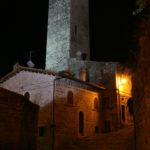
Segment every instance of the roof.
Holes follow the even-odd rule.
[[[77,78],[74,78],[74,77],[63,74],[59,75],[64,78],[67,78],[74,81],[82,83],[97,89],[103,90],[107,89],[105,87],[97,85],[98,84],[95,84],[88,82],[83,81]]]
[[[31,68],[22,66],[17,63],[18,64],[15,64],[12,71],[0,79],[0,83],[2,83],[15,75],[21,71],[25,71],[39,73],[43,74],[54,75],[54,76],[58,74],[57,73],[49,70],[39,69],[35,68]]]
[[[25,71],[38,73],[52,75],[59,77],[61,77],[69,79],[74,81],[79,82],[83,84],[87,85],[100,90],[105,90],[105,88],[101,86],[95,84],[91,84],[93,83],[83,81],[70,75],[65,73],[64,71],[64,73],[60,72],[59,74],[59,72],[55,72],[50,70],[39,69],[35,68],[24,67],[20,65],[18,63],[14,65],[13,70],[14,71],[12,71],[0,79],[0,83],[2,83],[6,81],[21,71]]]

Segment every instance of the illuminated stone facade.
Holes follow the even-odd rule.
[[[120,114],[120,118],[121,124],[129,124],[133,123],[133,114],[132,110],[133,112],[132,105],[133,107],[132,98],[132,75],[133,77],[131,70],[127,68],[123,68],[121,65],[119,68],[118,66],[118,70],[116,76],[116,81],[117,95],[119,105],[118,103],[119,106],[120,104],[119,110],[118,110]]]
[[[46,69],[50,69],[55,71],[59,71],[63,70],[68,69],[68,64],[70,60],[71,57],[75,58],[76,56],[76,52],[80,51],[82,53],[86,53],[88,58],[90,57],[89,48],[89,31],[88,4],[88,0],[81,0],[83,1],[77,0],[49,0],[48,26],[47,37],[47,42],[46,63]]]
[[[29,92],[30,101],[39,105],[40,109],[38,123],[39,130],[38,143],[38,150],[47,150],[51,148],[54,142],[56,147],[63,143],[69,143],[74,142],[77,138],[89,137],[94,135],[102,131],[101,112],[101,101],[103,96],[103,92],[104,88],[94,85],[72,77],[64,76],[60,76],[57,78],[57,74],[43,70],[33,68],[29,68],[18,66],[17,65],[12,72],[3,78],[2,78],[0,86],[20,94],[25,95],[26,92]],[[55,131],[55,134],[52,132]]]
[[[100,62],[90,61],[76,60],[72,59],[69,64],[70,67],[75,76],[76,77],[82,79],[81,71],[83,67],[87,69],[86,70],[88,78],[88,82],[94,83],[95,84],[102,85],[107,89],[105,93],[104,98],[102,102],[102,108],[103,118],[102,116],[103,122],[103,131],[105,132],[106,130],[111,131],[115,130],[122,126],[124,124],[132,123],[133,121],[133,116],[129,114],[129,109],[127,105],[129,98],[131,98],[131,92],[132,84],[131,82],[132,74],[130,70],[126,68],[126,69],[121,66],[118,62]],[[121,81],[123,78],[126,79],[126,83],[122,84],[122,90],[120,84],[118,87],[118,83],[121,84],[117,81]],[[108,128],[110,129],[105,129]]]
[[[63,79],[61,79],[56,82],[55,101],[55,111],[56,133],[55,137],[56,145],[59,145],[60,141],[67,144],[74,141],[74,142],[79,138],[94,136],[97,133],[101,132],[102,128],[101,123],[102,125],[100,113],[101,113],[101,105],[102,95],[103,97],[102,91],[97,90],[93,89],[89,86],[84,87],[81,83],[77,84],[75,81]]]

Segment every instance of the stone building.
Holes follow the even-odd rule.
[[[74,60],[72,59],[69,64],[70,67],[76,78],[82,79],[81,73],[82,71],[82,67],[88,73],[87,78],[88,76],[87,81],[94,84],[98,85],[102,85],[106,88],[104,96],[103,104],[102,108],[103,108],[102,112],[104,113],[103,116],[103,122],[106,122],[106,127],[103,125],[104,126],[104,131],[106,130],[110,130],[112,131],[117,129],[123,125],[126,124],[131,123],[133,120],[133,116],[129,113],[128,102],[128,101],[132,96],[131,89],[132,91],[132,72],[130,69],[123,66],[117,62],[99,62],[83,60]],[[109,128],[111,129],[105,129],[105,128]]]
[[[19,66],[20,65],[16,65],[13,71],[1,79],[1,83],[0,86],[11,91],[24,95],[28,92],[28,97],[30,97],[30,101],[40,106],[40,109],[38,123],[39,130],[38,143],[38,149],[50,149],[53,145],[57,146],[63,143],[72,142],[79,138],[87,137],[95,135],[97,133],[102,131],[101,107],[101,103],[103,95],[105,89],[101,86],[95,85],[64,74],[59,75],[56,73],[44,70]]]
[[[2,88],[0,88],[0,149],[3,150],[26,150],[30,149],[35,150],[37,149],[37,129],[38,115],[39,107],[35,104],[31,103],[27,98],[21,95],[7,90]]]
[[[72,142],[79,138],[89,137],[94,135],[99,132],[108,132],[116,130],[120,128],[122,124],[128,123],[127,100],[131,97],[130,92],[131,87],[130,76],[132,75],[121,70],[119,62],[100,62],[90,61],[89,28],[88,0],[49,0],[48,26],[47,33],[46,65],[45,70],[27,67],[23,67],[19,65],[15,65],[13,71],[1,79],[0,86],[9,90],[24,95],[27,91],[31,101],[32,102],[40,106],[39,118],[38,123],[39,128],[38,145],[38,150],[46,150],[58,146],[62,143],[67,143]],[[122,82],[123,76],[129,76],[127,83]],[[126,93],[124,92],[128,87],[129,89]],[[128,84],[125,89],[126,83]],[[122,91],[120,89],[122,85]]]
[[[109,119],[105,119],[106,125],[103,126],[108,126],[106,130],[115,130],[123,124],[128,122],[129,114],[128,115],[127,101],[131,96],[130,90],[132,85],[130,81],[130,76],[128,82],[130,86],[128,91],[125,93],[121,93],[122,97],[117,94],[118,93],[120,94],[118,90],[117,79],[118,66],[121,65],[117,62],[100,62],[90,61],[90,45],[89,38],[90,40],[89,27],[89,0],[49,0],[48,22],[47,33],[47,39],[46,62],[46,69],[50,69],[54,71],[70,70],[74,75],[74,77],[85,81],[94,84],[98,84],[98,85],[102,84],[107,90],[106,98],[110,106],[107,105],[107,110],[106,108],[103,115],[109,116]],[[122,100],[120,103],[120,98]]]
[[[90,53],[89,32],[89,4],[88,0],[49,0],[48,19],[47,36],[46,65],[46,69],[51,69],[55,71],[59,71],[68,69],[69,68],[69,64],[70,59],[76,58],[77,55],[79,59],[84,58],[90,59]]]
[[[101,62],[79,61],[81,62],[76,61],[76,65],[73,66],[74,72],[77,72],[78,67],[84,66],[84,71],[82,72],[78,69],[78,74],[81,76],[76,77],[77,73],[67,76],[68,72],[60,72],[58,73],[46,70],[37,69],[33,68],[23,67],[19,65],[15,65],[13,71],[1,79],[1,83],[0,86],[9,90],[14,91],[23,95],[27,92],[31,93],[30,94],[30,98],[33,103],[37,104],[41,107],[41,120],[43,117],[42,113],[45,113],[45,120],[49,120],[48,114],[53,114],[52,110],[54,109],[52,105],[54,100],[54,95],[60,95],[64,94],[62,102],[66,101],[67,97],[67,93],[72,87],[67,88],[67,85],[71,83],[75,87],[77,87],[72,89],[72,90],[76,98],[78,97],[78,99],[80,94],[82,98],[83,90],[79,90],[82,94],[78,93],[79,89],[77,88],[85,89],[84,85],[88,85],[86,86],[91,88],[89,88],[89,94],[92,89],[93,85],[95,89],[94,92],[101,93],[99,98],[100,102],[99,101],[100,106],[99,115],[100,127],[96,127],[99,128],[99,132],[106,132],[116,130],[122,125],[130,122],[127,105],[127,101],[131,96],[130,90],[132,85],[131,84],[131,75],[129,71],[121,71],[121,68],[117,73],[117,68],[119,68],[118,63],[106,62]],[[57,86],[56,82],[60,82],[63,87]],[[102,93],[97,91],[97,87],[101,88]],[[77,103],[78,107],[82,105],[82,101]],[[64,82],[62,78],[67,78]],[[87,70],[86,67],[89,66],[89,70]],[[88,76],[88,78],[85,78],[85,74]],[[81,86],[77,86],[80,82]],[[43,109],[47,107],[49,109]],[[63,93],[66,91],[66,94]],[[88,75],[87,71],[89,71]],[[88,79],[88,81],[84,80]],[[124,82],[121,80],[125,80]],[[91,94],[92,97],[92,91]],[[89,134],[89,132],[86,133]]]

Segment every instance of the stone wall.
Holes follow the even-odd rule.
[[[120,101],[120,118],[121,122],[120,123],[124,125],[126,124],[133,123],[133,113],[131,109],[133,103],[132,98],[132,73],[131,69],[130,69],[126,67],[120,66],[118,69],[117,74],[117,78],[116,82],[117,88],[118,98]],[[129,107],[131,108],[129,111]],[[128,101],[129,99],[130,101],[130,102]]]
[[[38,149],[41,150],[41,149],[44,150],[50,149],[52,144],[52,130],[51,126],[52,122],[52,111],[53,91],[53,87],[55,76],[53,75],[46,74],[34,72],[24,71],[20,71],[5,81],[0,84],[0,86],[9,90],[20,94],[23,95],[27,92],[29,92],[30,97],[29,100],[34,103],[40,106],[39,116],[38,121],[38,126],[40,131],[42,127],[43,128],[47,130],[45,131],[44,136],[39,136],[39,132],[38,135],[38,139],[37,137],[38,143]]]
[[[92,136],[101,131],[101,124],[100,111],[100,107],[102,96],[102,92],[104,91],[91,91],[87,89],[83,89],[76,86],[75,87],[73,82],[68,82],[68,84],[66,84],[66,80],[65,79],[61,79],[56,82],[55,101],[55,110],[54,114],[55,118],[55,126],[56,124],[55,133],[55,146],[57,146],[63,143],[70,143],[75,141],[79,138],[89,137]],[[80,113],[84,114],[83,115],[83,131],[81,134],[80,129],[81,125],[79,120]],[[69,102],[68,95],[69,92],[73,93],[72,94],[72,101]],[[95,105],[95,98],[97,101],[97,108]]]
[[[96,131],[97,132],[101,130],[100,114],[100,110],[94,109],[94,99],[97,98],[98,100],[98,105],[100,105],[100,100],[102,95],[99,96],[99,92],[103,92],[89,85],[82,82],[65,78],[59,78],[55,81],[56,77],[52,75],[32,72],[24,71],[22,70],[9,78],[5,81],[1,83],[1,87],[3,87],[21,94],[23,95],[27,92],[29,92],[31,102],[37,103],[40,107],[38,122],[38,150],[44,150],[51,149],[54,142],[58,145],[60,143],[67,142],[65,141],[72,142],[76,138],[90,136],[94,135]],[[81,136],[79,133],[79,114],[80,110],[84,115],[84,134]],[[67,97],[68,91],[72,91],[74,96],[74,100],[73,104],[67,104]],[[54,124],[53,119],[54,114],[55,114],[56,124]],[[53,106],[55,100],[56,104],[54,108]],[[53,112],[55,108],[55,113]],[[59,84],[56,83],[59,81]],[[56,125],[56,128],[53,126]]]
[[[36,150],[37,146],[37,129],[38,115],[39,107],[31,102],[23,96],[20,95],[9,91],[2,88],[0,88],[0,149],[15,150],[27,150],[29,149]]]
[[[149,10],[146,19],[141,22],[143,34],[141,35],[140,33],[139,44],[140,51],[139,53],[137,65],[135,72],[135,74],[133,80],[133,90],[134,102],[135,128],[136,148],[138,150],[144,149],[145,150],[149,150],[150,148],[150,127],[149,129],[150,123],[150,66],[149,68],[150,60],[150,50],[149,52],[150,44],[150,30],[149,32],[150,26],[150,12]]]
[[[111,79],[114,83],[115,85],[115,75],[117,70],[118,62],[102,62],[90,61],[82,60],[70,59],[69,63],[69,67],[72,72],[74,73],[76,78],[82,79],[81,76],[81,71],[82,67],[84,67],[88,70],[87,71],[89,78],[89,82],[97,84],[104,84],[105,87],[106,82],[108,83],[107,79],[109,78],[109,80]]]
[[[4,82],[0,84],[0,87],[2,87],[20,94],[23,95],[27,92],[29,92],[30,96],[30,101],[36,104],[37,104],[41,107],[43,107],[49,103],[53,100],[53,81],[55,77],[54,75],[45,74],[41,73],[25,71],[20,71],[8,79]]]
[[[42,136],[40,135],[39,134],[38,141],[38,148],[39,150],[43,150],[52,149],[53,143],[55,147],[59,146],[62,144],[71,143],[75,141],[79,138],[89,137],[94,135],[99,132],[101,132],[101,125],[100,108],[102,96],[103,91],[101,89],[100,91],[91,87],[87,85],[86,86],[79,82],[64,78],[58,78],[54,83],[54,100],[52,104],[53,105],[48,105],[44,107],[40,110],[39,119],[39,127],[43,127],[44,132]],[[82,112],[84,117],[83,122],[83,133],[79,133],[79,113]],[[96,97],[97,104],[94,103]],[[68,94],[69,93],[72,95],[68,96]],[[68,97],[70,97],[70,100],[68,100]]]
[[[101,102],[102,103],[101,108],[101,113],[102,117],[101,118],[103,123],[102,125],[103,129],[102,129],[104,133],[107,129],[106,128],[107,121],[109,125],[108,124],[109,131],[118,129],[119,126],[120,128],[120,123],[119,118],[120,120],[119,105],[119,100],[117,97],[116,79],[116,75],[118,67],[119,64],[116,62],[103,62],[87,61],[72,59],[71,58],[69,65],[72,72],[74,73],[75,77],[76,77],[82,80],[82,73],[81,71],[83,67],[86,68],[87,72],[87,76],[88,78],[87,82],[93,83],[98,85],[100,86],[104,86],[106,89],[104,95],[104,97]]]
[[[89,3],[88,1],[90,0],[71,0],[71,24],[70,28],[71,32],[70,45],[70,56],[71,58],[75,58],[76,56],[76,54],[79,50],[81,53],[85,53],[87,56],[86,60],[87,58],[89,61],[90,57],[90,50],[89,33]]]
[[[70,47],[70,5],[71,1],[69,0],[49,0],[49,5],[48,22],[47,43],[46,62],[46,69],[51,69],[57,71],[63,70],[67,68],[68,68],[69,49]]]
[[[55,71],[60,71],[68,69],[68,62],[71,57],[75,58],[76,56],[76,52],[80,51],[82,53],[86,53],[88,58],[90,58],[89,39],[89,21],[88,4],[88,0],[81,0],[83,1],[77,0],[49,0],[48,26],[47,29],[48,29],[47,36],[47,40],[46,61],[46,69],[51,69]]]

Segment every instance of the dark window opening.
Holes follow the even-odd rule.
[[[97,98],[95,98],[94,101],[94,109],[98,110],[99,108],[99,103]]]
[[[123,105],[121,106],[122,114],[122,121],[125,122],[125,106]]]
[[[24,97],[25,95],[25,98],[29,100],[30,98],[30,93],[29,92],[25,92]]]
[[[95,126],[95,133],[99,133],[99,127],[97,126]]]
[[[110,120],[105,120],[104,123],[104,132],[107,133],[111,131]]]
[[[75,25],[74,28],[74,35],[77,36],[77,25]]]
[[[127,102],[128,110],[131,115],[133,114],[133,99],[131,98],[129,98]]]
[[[78,33],[77,25],[74,25],[72,29],[72,33],[71,36],[73,41],[77,41],[77,33],[78,35],[77,31]]]
[[[39,127],[39,136],[44,136],[45,132],[45,128],[43,127]]]
[[[104,97],[102,100],[102,108],[104,109],[108,109],[109,107],[110,102],[110,98],[108,97]]]
[[[69,104],[73,104],[73,92],[72,91],[68,91],[67,100],[68,105]]]
[[[121,98],[122,101],[124,101],[124,98]]]
[[[84,116],[83,112],[79,112],[79,133],[82,135],[84,135]]]

